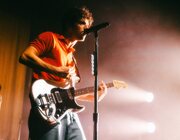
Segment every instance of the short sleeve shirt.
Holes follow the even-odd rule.
[[[74,68],[75,70],[76,75],[78,75],[78,71],[76,66],[75,61],[73,57],[73,54],[75,50],[74,48],[67,48],[67,45],[65,41],[64,36],[51,32],[44,32],[40,34],[34,41],[30,42],[30,45],[36,48],[40,55],[39,57],[44,61],[48,63],[58,67],[65,66],[70,66]],[[38,70],[39,69],[34,69],[33,76],[34,79],[38,79],[53,80],[63,82],[64,78],[42,71]]]

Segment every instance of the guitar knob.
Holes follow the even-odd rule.
[[[56,114],[56,118],[59,118],[61,116],[58,114]]]
[[[62,111],[63,110],[59,109],[57,111],[60,115]]]

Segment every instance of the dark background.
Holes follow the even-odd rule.
[[[139,1],[129,0],[124,1],[122,0],[97,0],[99,1],[93,0],[90,1],[86,0],[53,0],[49,1],[45,0],[28,0],[24,1],[12,0],[1,1],[0,9],[7,14],[9,14],[20,17],[30,22],[32,26],[32,33],[36,32],[40,32],[44,30],[58,30],[58,24],[60,24],[62,14],[68,9],[75,6],[77,7],[85,5],[86,6],[93,12],[95,20],[94,24],[99,23],[102,21],[106,21],[112,17],[110,16],[115,16],[119,15],[120,16],[127,12],[141,9],[141,11],[145,10],[147,12],[161,15],[161,17],[167,19],[169,18],[174,21],[174,24],[179,27],[180,10],[179,5],[179,1],[177,0],[137,0]]]

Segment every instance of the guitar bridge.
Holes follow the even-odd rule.
[[[44,109],[49,108],[49,106],[51,103],[49,98],[47,94],[43,94],[45,95],[39,95],[36,101],[37,105],[42,107]]]

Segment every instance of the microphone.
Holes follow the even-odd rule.
[[[107,22],[103,23],[102,23],[98,25],[90,27],[89,29],[85,29],[83,33],[84,35],[87,34],[92,33],[90,32],[95,32],[99,30],[108,26],[109,26],[109,23]]]

